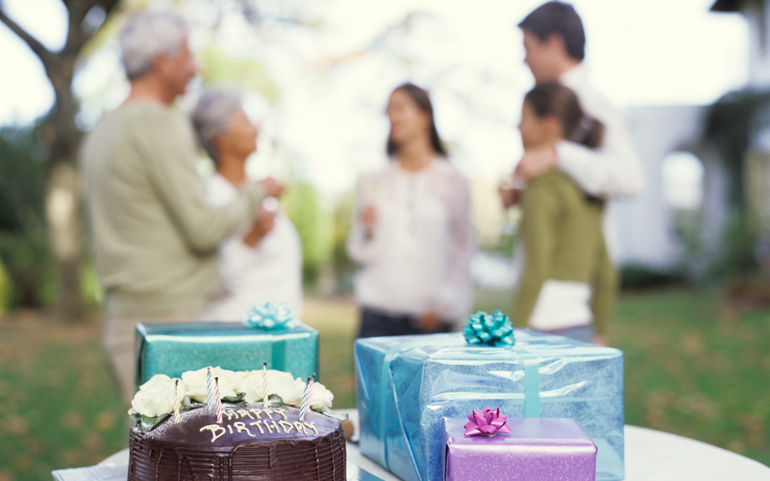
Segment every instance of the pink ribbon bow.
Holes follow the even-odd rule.
[[[475,410],[468,416],[469,422],[465,424],[465,436],[481,435],[492,436],[498,433],[510,433],[511,429],[507,422],[508,416],[499,412],[499,407],[493,410],[487,407],[483,410]]]

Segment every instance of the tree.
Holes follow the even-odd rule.
[[[6,14],[0,0],[0,21],[26,43],[42,63],[55,93],[55,103],[46,121],[42,136],[50,151],[46,169],[45,210],[51,245],[57,264],[60,314],[67,319],[77,319],[82,317],[84,306],[80,283],[80,270],[82,259],[82,222],[80,212],[80,178],[77,167],[77,149],[81,134],[76,124],[77,104],[71,88],[76,63],[79,54],[91,37],[97,32],[106,16],[114,9],[119,0],[62,0],[68,12],[68,32],[65,47],[59,52],[50,51]]]

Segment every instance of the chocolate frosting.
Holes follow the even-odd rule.
[[[308,410],[303,422],[299,423],[299,410],[289,406],[273,409],[263,409],[262,403],[252,403],[243,408],[223,408],[222,424],[216,424],[216,415],[209,413],[204,407],[181,413],[180,423],[174,423],[172,415],[147,434],[136,427],[131,429],[129,443],[130,453],[128,481],[217,481],[294,479],[313,480],[345,480],[346,464],[345,440],[338,420]]]

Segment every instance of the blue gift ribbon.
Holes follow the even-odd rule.
[[[395,390],[395,385],[390,378],[390,367],[394,359],[403,352],[414,348],[427,347],[446,347],[446,337],[439,340],[429,340],[409,341],[397,344],[390,348],[384,358],[380,374],[379,390],[380,400],[379,436],[382,441],[382,458],[386,467],[390,472],[386,435],[388,400],[388,387],[392,382]],[[524,362],[524,374],[525,378],[524,399],[525,417],[541,417],[540,400],[539,363],[536,359],[531,359]],[[410,445],[409,452],[413,466],[417,467],[416,456]],[[531,354],[517,345],[516,352],[520,354]],[[421,473],[416,469],[417,476],[422,480]]]
[[[294,313],[285,302],[262,302],[249,309],[243,322],[247,326],[251,328],[257,328],[267,330],[280,330],[294,327],[297,321]]]

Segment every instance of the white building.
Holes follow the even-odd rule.
[[[667,268],[685,260],[685,248],[676,233],[675,214],[676,209],[691,209],[700,214],[701,222],[700,241],[707,250],[717,249],[723,227],[729,216],[727,175],[719,159],[701,143],[706,106],[662,106],[658,107],[631,107],[626,112],[626,119],[638,154],[645,169],[647,191],[634,201],[620,204],[617,213],[620,250],[619,264],[636,263],[659,268]],[[747,19],[750,33],[749,86],[757,88],[770,88],[770,0],[717,0],[710,9],[714,12],[729,13],[742,13]],[[675,164],[683,162],[697,158],[701,165],[699,186],[677,184]],[[770,152],[770,130],[767,135],[761,134],[753,150],[762,153]],[[698,194],[688,202],[678,205],[675,196],[693,188],[699,190]],[[757,167],[755,154],[752,161],[755,165],[746,168],[753,172],[759,170],[770,176],[770,160]],[[767,199],[770,207],[770,194],[752,194],[755,199]],[[765,185],[749,179],[747,188],[751,193],[754,185]],[[763,205],[761,200],[752,204]]]

